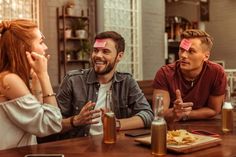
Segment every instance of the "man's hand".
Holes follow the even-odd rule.
[[[76,126],[84,125],[89,124],[95,124],[99,122],[96,120],[97,121],[93,120],[97,118],[100,117],[100,113],[99,115],[100,110],[93,110],[94,106],[95,108],[95,103],[90,101],[82,108],[82,109],[79,114],[74,117],[73,125],[74,124]]]
[[[181,95],[181,93],[179,89],[177,89],[176,92],[176,99],[174,103],[173,110],[174,117],[174,121],[178,121],[182,119],[184,118],[182,117],[188,116],[192,110],[193,103],[191,102],[183,102]]]

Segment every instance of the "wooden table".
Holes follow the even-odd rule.
[[[102,143],[102,136],[87,137],[77,138],[66,140],[52,142],[30,146],[5,150],[0,151],[0,157],[24,157],[24,155],[34,153],[61,153],[65,155],[65,157],[148,157],[152,157],[150,147],[144,146],[136,143],[132,137],[126,137],[122,131],[118,133],[117,143],[113,145],[107,145]],[[189,130],[194,129],[202,129],[214,132],[220,134],[222,139],[222,144],[218,146],[202,150],[187,154],[176,154],[168,151],[167,157],[176,156],[176,155],[188,157],[192,156],[197,157],[203,156],[212,157],[231,157],[236,156],[236,117],[235,119],[234,128],[234,132],[226,135],[222,134],[221,129],[221,124],[220,119],[207,120],[201,121],[193,121],[178,123],[174,126],[177,129],[181,128]]]

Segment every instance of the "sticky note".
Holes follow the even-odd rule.
[[[105,47],[106,43],[106,41],[97,39],[94,44],[94,47],[98,48],[102,48]]]
[[[188,51],[192,44],[191,41],[190,41],[187,39],[183,39],[180,44],[180,48],[182,48],[186,50],[187,51]]]

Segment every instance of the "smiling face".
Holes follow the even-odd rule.
[[[91,57],[93,67],[97,75],[104,75],[115,71],[115,68],[118,62],[119,62],[123,55],[123,52],[117,52],[115,43],[112,39],[108,38],[109,39],[99,39],[100,44],[96,44],[97,41],[95,42],[93,50]]]
[[[33,32],[35,37],[32,41],[32,51],[33,51],[39,54],[44,55],[47,53],[45,52],[48,48],[44,42],[45,37],[44,37],[38,28],[35,28]]]
[[[183,48],[180,47],[179,51],[180,65],[181,70],[183,73],[194,72],[200,73],[202,69],[204,61],[208,60],[210,55],[209,51],[207,51],[204,44],[202,44],[200,39],[196,38],[191,38],[193,39],[188,39],[191,43],[191,45],[188,51]]]

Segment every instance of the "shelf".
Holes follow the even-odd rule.
[[[177,47],[178,49],[180,42],[181,41],[168,41],[168,46],[171,47]]]
[[[74,19],[78,19],[79,18],[85,20],[89,20],[89,18],[84,16],[77,16],[65,15],[66,16],[61,15],[58,17],[62,19],[63,18]]]
[[[69,38],[64,38],[67,40],[80,40],[87,41],[89,39],[85,38],[81,38],[75,37],[71,37]]]
[[[69,38],[65,38],[66,41],[67,40],[77,40],[88,41],[90,39],[86,38],[81,38],[75,37],[71,37]],[[59,40],[63,41],[64,39],[63,37],[62,39]]]
[[[89,53],[91,45],[90,44],[90,27],[89,23],[90,23],[89,17],[81,15],[67,15],[65,12],[65,6],[61,6],[63,7],[57,8],[57,16],[58,48],[58,72],[59,76],[58,80],[59,84],[61,82],[61,78],[64,77],[69,70],[80,69],[88,68],[90,67],[90,63],[89,58],[87,55],[82,53],[82,52]],[[74,31],[80,29],[78,28],[82,28],[85,32],[79,31]],[[67,31],[67,28],[70,28],[70,31]],[[68,55],[68,52],[70,52],[70,55]]]

